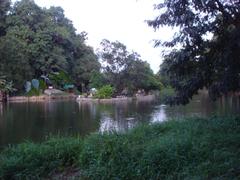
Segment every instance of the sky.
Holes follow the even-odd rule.
[[[107,39],[111,41],[118,41],[126,45],[129,50],[133,50],[141,55],[142,59],[148,62],[155,73],[159,70],[159,66],[162,62],[161,51],[164,49],[154,47],[153,39],[169,40],[173,34],[172,30],[169,28],[162,28],[157,31],[147,25],[145,20],[152,19],[157,16],[157,11],[153,11],[153,5],[159,2],[159,0],[35,0],[35,3],[42,7],[61,6],[65,12],[65,16],[71,20],[78,33],[79,32],[86,31],[88,34],[88,39],[87,44],[91,46],[96,50],[100,45],[101,39]]]

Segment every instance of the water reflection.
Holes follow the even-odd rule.
[[[213,113],[222,114],[230,113],[232,114],[239,113],[239,98],[234,98],[230,99],[224,98],[217,102],[210,102],[207,96],[201,95],[194,98],[190,104],[186,106],[169,107],[155,102],[140,101],[124,102],[126,101],[110,104],[100,104],[96,102],[57,101],[36,102],[28,103],[18,103],[0,104],[0,146],[4,146],[11,143],[18,143],[28,139],[35,141],[40,141],[50,134],[54,135],[59,134],[67,135],[72,134],[83,136],[91,132],[120,131],[125,131],[135,126],[140,123],[152,123],[165,121],[172,118],[187,116],[208,116]]]
[[[159,105],[158,107],[157,105],[157,109],[153,112],[151,119],[152,124],[153,123],[160,122],[167,120],[166,109],[166,105]]]
[[[134,109],[134,103],[132,102],[128,102],[122,101],[120,102],[116,102],[112,104],[98,104],[96,105],[98,108],[97,112],[98,111],[100,115],[99,126],[99,130],[100,132],[111,131],[124,131],[128,129],[133,127],[136,123],[136,109]]]

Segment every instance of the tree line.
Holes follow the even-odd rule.
[[[12,5],[10,0],[1,0],[0,5],[0,76],[3,76],[14,83],[14,87],[20,92],[24,90],[24,84],[28,81],[42,77],[51,77],[55,73],[59,73],[69,77],[64,79],[69,79],[69,83],[74,84],[77,89],[81,91],[85,91],[92,87],[98,88],[108,84],[115,88],[118,93],[122,92],[125,88],[129,93],[141,88],[148,90],[153,89],[159,89],[160,84],[147,62],[142,60],[136,52],[129,52],[126,46],[118,41],[114,42],[107,40],[103,40],[97,53],[94,52],[93,48],[86,44],[87,36],[86,32],[77,33],[71,21],[64,14],[64,10],[60,7],[41,8],[32,0],[24,0],[18,1]]]

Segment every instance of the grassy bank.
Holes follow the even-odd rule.
[[[78,138],[58,138],[52,139],[40,144],[27,143],[14,147],[6,149],[0,156],[0,178],[7,179],[42,177],[53,177],[55,172],[66,172],[70,168],[77,168],[82,179],[153,179],[207,179],[216,178],[229,179],[240,178],[240,118],[232,117],[213,117],[208,119],[194,118],[186,119],[179,121],[171,121],[161,124],[140,126],[131,130],[125,134],[93,134],[82,140]],[[69,173],[69,177],[76,175]]]

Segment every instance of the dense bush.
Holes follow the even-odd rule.
[[[94,96],[96,98],[104,99],[107,98],[111,98],[114,92],[114,88],[109,85],[106,85],[104,86],[98,90]]]
[[[35,79],[34,79],[30,82],[31,81],[27,81],[25,84],[26,94],[28,96],[38,96],[42,94],[43,94],[44,91],[47,87],[46,82],[45,84],[44,80],[40,79],[41,80]]]
[[[89,87],[92,88],[96,88],[98,89],[102,87],[106,84],[106,78],[103,73],[96,71],[92,71],[91,74]]]
[[[40,79],[39,82],[39,90],[40,88],[43,92],[46,88],[47,90],[47,85],[44,80]]]
[[[90,79],[90,72],[94,70],[99,72],[100,66],[97,56],[91,47],[86,44],[87,36],[87,32],[77,32],[71,20],[66,17],[62,8],[53,6],[48,8],[43,8],[39,6],[32,0],[21,0],[17,1],[13,0],[0,0],[0,48],[0,75],[5,75],[9,80],[13,81],[14,85],[20,93],[26,80],[29,80],[33,78],[40,78],[41,75],[51,75],[52,71],[60,73],[58,77],[53,76],[53,81],[60,83],[60,87],[62,87],[62,80],[69,82],[68,77],[74,82],[66,84],[71,84],[80,85],[80,83],[88,84]]]
[[[71,84],[73,83],[69,75],[64,72],[65,71],[62,71],[58,72],[54,72],[49,75],[49,77],[50,81],[54,84],[53,85],[61,89],[63,89],[64,85],[67,84]]]
[[[40,89],[32,88],[31,89],[29,92],[28,91],[26,95],[29,96],[39,96],[41,94],[41,90]]]
[[[5,93],[9,93],[15,91],[17,90],[13,87],[13,82],[11,81],[7,81],[5,78],[5,76],[0,76],[0,91]]]

